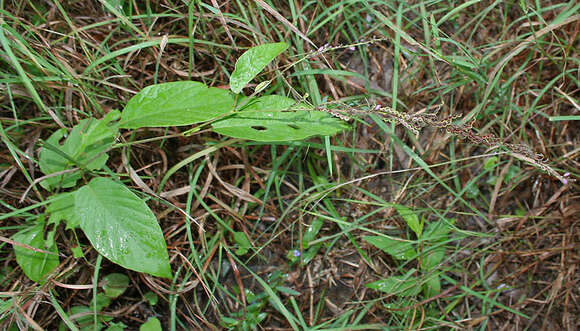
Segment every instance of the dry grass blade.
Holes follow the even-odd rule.
[[[218,3],[217,0],[211,0],[211,2],[214,8],[216,8],[218,15],[220,21],[225,30],[228,37],[234,47],[234,49],[237,49],[237,47],[234,39],[232,35],[225,19]]]
[[[281,22],[308,43],[315,48],[317,48],[314,42],[311,40],[303,33],[290,22],[282,15],[279,13],[273,8],[265,2],[262,0],[254,0],[259,6],[271,14],[278,20]]]

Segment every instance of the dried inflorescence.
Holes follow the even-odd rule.
[[[340,111],[335,109],[317,108],[345,121],[351,120],[350,116],[372,113],[377,115],[387,121],[402,125],[418,136],[423,127],[432,127],[441,129],[462,139],[466,139],[475,144],[482,145],[492,148],[498,148],[502,147],[508,150],[513,156],[530,163],[547,172],[565,184],[570,180],[561,175],[547,164],[547,160],[542,153],[536,153],[528,146],[524,144],[517,144],[505,143],[498,137],[490,133],[481,135],[473,130],[474,120],[465,124],[453,124],[454,121],[459,119],[463,116],[457,114],[439,119],[435,113],[410,114],[397,111],[387,107],[376,107],[367,112],[353,109],[341,109]]]

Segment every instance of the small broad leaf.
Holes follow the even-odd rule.
[[[84,257],[84,254],[81,247],[79,246],[74,246],[76,247],[71,247],[71,252],[73,253],[73,257],[77,259]]]
[[[403,276],[393,276],[377,281],[371,283],[366,285],[368,287],[372,289],[378,290],[389,294],[393,294],[400,297],[414,296],[420,293],[421,289],[420,283],[418,279],[412,275],[416,271],[413,269],[411,269]]]
[[[58,249],[54,241],[48,241],[43,238],[44,228],[44,221],[42,216],[37,223],[33,226],[25,229],[13,235],[11,239],[15,241],[35,248],[54,253],[50,254],[35,251],[28,248],[15,245],[13,246],[17,262],[28,278],[36,282],[44,282],[46,276],[52,272],[59,264]]]
[[[430,271],[438,266],[442,262],[445,257],[446,250],[444,246],[438,246],[432,247],[432,245],[425,245],[423,248],[423,253],[421,269],[425,271]]]
[[[322,227],[324,223],[323,219],[319,217],[313,220],[312,224],[309,225],[304,234],[302,238],[303,248],[305,249],[309,247],[309,243],[314,240]]]
[[[265,142],[300,140],[316,135],[333,135],[349,127],[346,123],[322,111],[313,111],[305,104],[297,103],[292,99],[276,95],[271,95],[258,98],[246,108],[225,119],[217,121],[212,124],[214,131],[227,136]]]
[[[39,165],[42,172],[46,174],[50,174],[65,170],[68,168],[74,168],[74,163],[73,158],[64,151],[60,150],[58,142],[64,137],[66,130],[64,129],[60,129],[52,134],[45,142],[40,152],[39,159]],[[40,185],[47,190],[51,190],[59,187],[64,188],[73,187],[81,176],[80,172],[69,173],[48,178],[41,182]],[[65,141],[65,145],[60,147],[65,150],[66,143]]]
[[[146,299],[150,306],[152,306],[156,305],[158,301],[158,297],[157,294],[151,291],[149,291],[144,294],[144,298]]]
[[[430,276],[424,285],[424,292],[426,297],[429,298],[434,296],[440,293],[441,291],[441,284],[440,277],[436,274]]]
[[[382,236],[364,236],[363,239],[373,245],[387,253],[397,259],[402,260],[409,260],[413,258],[416,253],[413,244],[410,242],[401,240],[397,240]]]
[[[109,156],[105,153],[111,147],[118,132],[118,123],[115,121],[121,116],[117,110],[113,110],[106,115],[103,119],[99,120],[91,118],[80,121],[72,130],[62,145],[58,142],[66,136],[66,130],[62,129],[55,132],[46,140],[40,152],[39,159],[40,170],[47,175],[76,167],[85,168],[88,170],[97,170],[103,168]],[[74,186],[80,177],[80,172],[77,171],[72,173],[68,173],[46,179],[39,184],[46,189],[51,190],[59,187],[66,188]]]
[[[161,331],[162,329],[161,322],[155,317],[150,317],[145,323],[140,326],[139,330],[142,331]]]
[[[405,206],[395,204],[394,207],[403,219],[411,229],[413,231],[414,231],[418,238],[420,238],[422,233],[423,227],[423,223],[419,221],[419,218],[415,212],[409,208]]]
[[[128,287],[129,283],[129,279],[127,275],[119,273],[111,273],[104,277],[103,282],[103,289],[106,296],[112,298],[116,298],[125,292]]]
[[[146,87],[130,99],[123,111],[120,126],[124,128],[134,129],[144,127],[161,127],[189,125],[212,120],[227,113],[233,109],[233,99],[229,91],[222,89],[207,86],[203,83],[190,81],[180,81],[159,84]]]
[[[240,323],[241,322],[236,319],[225,316],[221,316],[220,321],[220,325],[221,325],[228,328],[234,328],[234,327],[239,325]]]
[[[242,255],[246,254],[251,246],[251,243],[248,238],[244,232],[234,232],[234,240],[239,247],[236,251],[236,255]]]
[[[278,55],[288,47],[287,43],[281,42],[279,43],[273,43],[265,44],[254,47],[251,48],[242,54],[236,62],[235,69],[230,78],[230,88],[233,93],[237,94],[258,74]]]
[[[96,306],[97,311],[100,311],[110,305],[111,301],[112,301],[111,297],[108,296],[103,293],[98,293],[96,296],[96,305],[95,304],[95,297],[92,299],[89,305],[91,308]]]
[[[488,158],[485,162],[483,168],[485,169],[483,170],[489,171],[496,167],[499,161],[499,158],[496,156],[495,156]]]
[[[101,177],[96,177],[88,184],[79,189],[75,194],[75,211],[80,220],[80,226],[95,249],[101,254],[113,262],[132,270],[148,273],[155,276],[171,278],[171,273],[166,245],[161,229],[154,215],[145,203],[125,186],[110,179]]]

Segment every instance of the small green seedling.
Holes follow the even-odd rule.
[[[242,255],[246,254],[251,247],[251,243],[248,238],[244,232],[234,232],[233,236],[234,240],[238,246],[237,250],[235,252],[236,255]]]
[[[243,289],[245,296],[247,305],[244,310],[240,310],[236,312],[232,312],[229,316],[221,316],[220,321],[220,325],[224,328],[230,330],[256,330],[262,321],[268,317],[267,313],[262,311],[271,300],[271,295],[280,292],[291,296],[300,295],[300,293],[280,285],[283,283],[284,274],[278,271],[273,271],[268,277],[267,282],[274,293],[269,293],[266,291],[256,294],[248,288]],[[235,288],[239,295],[240,289],[236,287]]]
[[[119,330],[123,330],[127,327],[121,322],[116,323],[112,322],[113,317],[100,314],[101,311],[110,305],[113,300],[123,294],[128,287],[129,279],[125,274],[113,273],[105,276],[100,284],[104,292],[99,292],[91,301],[88,306],[72,306],[69,312],[69,318],[77,324],[79,330],[103,330],[107,324],[106,331]],[[58,328],[63,331],[66,329],[63,321]],[[95,313],[97,314],[96,320]]]
[[[417,214],[405,206],[395,205],[395,209],[417,236],[418,241],[412,241],[384,236],[365,236],[363,239],[378,248],[400,261],[408,261],[420,257],[420,272],[415,269],[411,269],[404,275],[391,276],[366,285],[370,288],[401,297],[405,297],[418,295],[422,289],[427,298],[439,294],[441,290],[441,283],[439,275],[435,272],[445,257],[446,249],[444,245],[450,240],[449,235],[455,220],[442,220],[428,224],[423,231],[424,220],[419,221]],[[423,245],[418,245],[419,241]]]

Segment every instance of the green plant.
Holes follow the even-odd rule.
[[[146,87],[129,101],[122,113],[114,110],[101,119],[88,118],[75,125],[70,133],[64,128],[55,132],[43,143],[39,160],[40,168],[45,175],[39,183],[44,188],[53,192],[78,186],[77,182],[82,179],[85,184],[72,191],[53,195],[48,201],[49,224],[55,225],[44,239],[45,217],[41,215],[35,223],[14,235],[13,240],[25,245],[14,247],[18,262],[28,277],[35,281],[43,281],[59,264],[57,247],[54,240],[56,228],[61,221],[65,221],[67,229],[81,229],[98,252],[111,261],[129,269],[161,277],[171,277],[168,253],[161,229],[153,213],[142,198],[133,192],[121,181],[119,176],[106,167],[108,152],[112,149],[120,128],[129,129],[153,127],[182,126],[205,122],[210,123],[213,131],[231,137],[262,141],[287,141],[304,139],[314,135],[332,135],[348,127],[345,123],[328,114],[283,96],[246,97],[238,93],[279,54],[288,47],[284,42],[252,47],[240,57],[230,79],[230,87],[236,98],[227,90],[207,86],[198,82],[187,81],[158,84]],[[250,243],[243,233],[234,233],[234,239],[241,245],[238,254],[246,254]]]
[[[406,319],[408,312],[412,314],[415,301],[410,299],[419,296],[423,292],[423,302],[428,302],[430,298],[434,297],[441,293],[441,279],[445,272],[442,266],[447,252],[446,244],[458,238],[450,238],[454,223],[454,219],[442,219],[438,221],[429,223],[425,226],[425,221],[422,217],[420,221],[417,213],[407,207],[400,205],[393,205],[405,222],[417,237],[416,241],[407,240],[385,236],[364,236],[363,239],[391,256],[403,265],[410,263],[414,260],[418,261],[418,270],[413,267],[409,268],[401,275],[394,275],[372,282],[365,286],[396,297],[389,303],[385,304],[386,308],[391,310],[401,318]],[[429,305],[426,305],[427,315],[434,317],[438,316],[438,311]]]
[[[414,296],[418,294],[423,290],[425,297],[429,298],[440,293],[441,289],[441,280],[438,274],[437,270],[445,257],[446,251],[445,245],[452,240],[449,236],[453,228],[454,219],[443,219],[436,222],[428,223],[424,230],[424,218],[420,221],[416,213],[401,204],[393,206],[418,238],[416,242],[397,238],[392,238],[385,236],[364,236],[364,240],[392,256],[396,260],[406,262],[419,258],[420,272],[413,267],[403,275],[394,275],[366,285],[374,289],[401,297]]]
[[[129,283],[129,279],[125,274],[113,273],[104,276],[100,284],[104,292],[97,293],[88,306],[74,306],[70,308],[68,322],[75,321],[80,330],[100,330],[105,327],[105,323],[110,326],[105,330],[111,331],[114,330],[123,330],[127,326],[122,323],[112,323],[113,317],[103,314],[99,314],[103,309],[110,305],[112,301],[122,295],[128,287]],[[63,321],[60,325],[59,330],[65,330],[65,324]]]
[[[265,291],[256,294],[249,289],[244,288],[244,294],[247,304],[243,310],[233,312],[228,316],[221,316],[220,321],[221,326],[231,330],[256,330],[260,324],[269,314],[263,311],[270,300],[278,295],[278,292],[284,293],[288,295],[300,295],[300,293],[287,288],[282,285],[285,275],[279,271],[275,271],[268,275],[266,282],[268,287]],[[237,286],[235,289],[239,294],[240,290]]]

